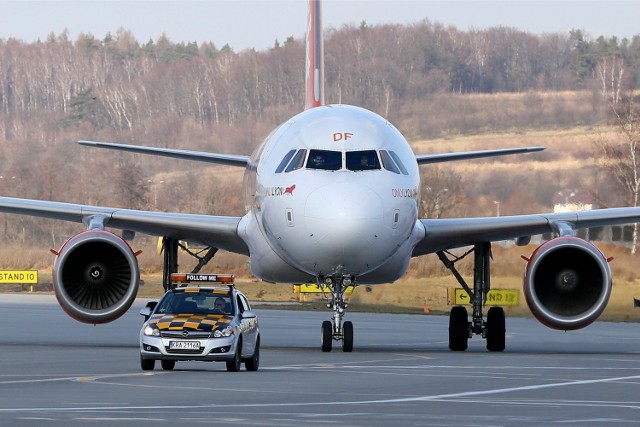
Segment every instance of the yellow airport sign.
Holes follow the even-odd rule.
[[[321,288],[315,284],[301,284],[299,285],[293,285],[293,289],[295,293],[331,293],[331,290],[325,284]],[[347,286],[344,294],[349,294],[353,292],[355,286]]]
[[[38,284],[38,270],[0,270],[0,283],[9,284]]]
[[[520,291],[517,289],[491,289],[487,295],[486,304],[488,306],[514,306],[519,304]],[[458,288],[449,288],[449,297],[448,299],[449,305],[470,305],[470,297],[464,289]]]

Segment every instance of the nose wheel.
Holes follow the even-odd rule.
[[[326,286],[331,290],[331,301],[327,306],[333,310],[333,315],[332,319],[323,321],[321,328],[321,349],[324,353],[332,350],[333,341],[341,341],[343,352],[353,352],[353,339],[354,335],[353,324],[351,321],[343,321],[343,316],[348,305],[344,301],[344,290],[353,282],[348,278],[325,278]]]
[[[331,352],[333,340],[342,341],[342,348],[343,352],[353,352],[353,323],[350,321],[345,321],[342,326],[342,331],[335,331],[332,322],[327,320],[328,321],[323,321],[321,329],[321,350],[324,352]]]

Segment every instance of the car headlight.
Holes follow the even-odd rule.
[[[217,329],[214,331],[213,336],[215,338],[219,338],[228,337],[232,335],[233,335],[233,328],[230,326],[226,326],[225,328]]]
[[[156,326],[147,325],[144,329],[143,333],[147,336],[160,336],[160,332]]]

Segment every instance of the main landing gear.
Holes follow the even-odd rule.
[[[474,335],[480,335],[486,339],[486,346],[488,351],[503,351],[505,347],[505,314],[502,307],[491,307],[487,312],[486,322],[483,317],[483,309],[490,286],[490,269],[491,247],[490,243],[475,244],[473,249],[460,257],[448,258],[443,251],[436,252],[442,262],[451,272],[469,296],[473,309],[471,322],[468,321],[467,309],[462,306],[454,306],[450,312],[449,327],[449,348],[453,351],[465,351],[468,346],[468,339]],[[455,263],[473,252],[474,257],[474,276],[473,291],[455,268]]]
[[[342,341],[342,350],[345,352],[352,352],[353,348],[353,325],[351,321],[342,321],[345,310],[348,306],[344,301],[344,293],[347,287],[353,283],[352,278],[346,277],[327,277],[322,281],[318,279],[319,286],[326,285],[329,289],[331,293],[331,302],[327,304],[327,307],[332,309],[334,313],[332,319],[323,322],[321,328],[321,350],[329,353],[332,349],[332,344],[333,340]]]

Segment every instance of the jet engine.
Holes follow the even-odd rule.
[[[573,330],[586,327],[598,318],[606,307],[611,293],[612,283],[611,271],[607,259],[593,244],[576,237],[558,237],[543,244],[534,251],[526,266],[524,278],[524,292],[527,303],[531,311],[538,320],[549,327],[562,330]]]
[[[55,293],[60,305],[71,317],[82,322],[95,324],[110,322],[118,318],[128,310],[137,295],[139,283],[139,270],[136,256],[125,241],[112,233],[100,230],[91,230],[76,235],[68,240],[56,255],[53,270],[53,283]]]

